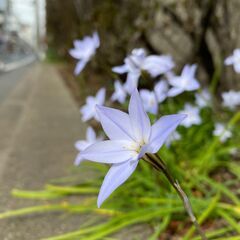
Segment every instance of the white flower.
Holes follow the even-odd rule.
[[[90,36],[86,36],[82,39],[84,40],[75,40],[74,43],[74,48],[69,50],[69,54],[74,58],[79,60],[76,66],[74,71],[75,75],[78,75],[83,69],[87,63],[95,53],[97,48],[100,46],[100,42],[99,37],[97,32],[94,32],[92,37]]]
[[[173,142],[181,139],[181,135],[176,131],[174,132],[170,135],[166,141],[166,143],[165,143],[167,147],[170,147],[171,143]]]
[[[143,64],[142,69],[148,72],[152,77],[156,77],[162,74],[166,73],[172,69],[175,65],[171,56],[167,55],[159,55],[161,56],[155,55],[151,55],[147,57],[146,58]]]
[[[230,108],[232,110],[233,110],[238,106],[240,106],[240,91],[238,91],[230,90],[230,91],[222,93],[223,102],[223,106]]]
[[[141,158],[147,153],[157,153],[168,137],[186,116],[183,114],[176,114],[164,116],[159,119],[151,126],[150,119],[144,110],[137,88],[132,93],[129,104],[129,114],[116,109],[100,106],[96,107],[99,114],[101,124],[105,133],[109,138],[109,140],[104,141],[93,144],[81,152],[81,157],[94,162],[106,163],[111,165],[110,169],[105,177],[99,193],[97,204],[99,208],[103,202],[109,197],[111,193],[128,179],[135,170]]]
[[[163,102],[167,97],[169,87],[167,81],[163,80],[159,81],[154,87],[154,91],[156,95],[157,99],[159,103]]]
[[[187,118],[180,124],[186,127],[189,127],[193,125],[197,125],[201,124],[202,121],[200,115],[200,109],[198,107],[194,107],[193,105],[187,103],[186,105],[185,103],[184,109],[179,112],[179,113],[188,115],[187,116]]]
[[[75,146],[77,150],[81,152],[91,145],[95,143],[103,140],[103,138],[101,137],[97,138],[94,129],[92,127],[88,127],[86,133],[86,140],[80,140],[75,143]],[[79,152],[75,160],[75,165],[79,165],[84,159],[82,158],[80,153]]]
[[[197,65],[195,64],[191,65],[185,65],[180,76],[172,76],[169,80],[170,85],[172,85],[172,87],[169,91],[167,95],[171,97],[176,96],[185,91],[193,91],[199,88],[200,86],[195,76]]]
[[[100,106],[104,104],[105,99],[106,89],[104,88],[102,88],[97,92],[96,97],[90,96],[89,95],[86,99],[86,104],[82,107],[81,107],[80,111],[82,115],[82,121],[85,121],[83,122],[90,120],[91,118],[95,118],[98,122],[98,118],[97,114],[96,109],[95,110],[96,105],[100,105]]]
[[[118,101],[120,103],[124,103],[126,98],[127,93],[126,92],[124,88],[120,82],[121,81],[116,80],[114,83],[114,86],[115,90],[112,96],[111,97],[111,101]]]
[[[224,63],[226,64],[224,65],[233,65],[233,67],[235,71],[235,72],[240,73],[240,49],[235,49],[233,52],[233,54],[225,59]]]
[[[131,55],[130,55],[124,59],[124,64],[120,66],[112,67],[112,71],[119,74],[127,73],[127,78],[125,86],[126,91],[130,94],[138,85],[138,81],[142,71],[146,71],[147,72],[153,77],[157,77],[158,75],[163,74],[169,71],[173,68],[175,64],[174,63],[171,56],[163,55],[157,56],[159,55],[154,55],[146,56],[146,53],[144,49],[140,48],[138,49],[133,49]]]
[[[224,142],[229,138],[232,136],[232,132],[230,130],[226,129],[226,127],[221,123],[216,123],[215,126],[215,128],[213,132],[213,135],[216,136],[220,137],[220,141],[223,142]]]
[[[156,95],[153,91],[145,90],[147,89],[142,89],[141,91],[140,89],[140,94],[145,111],[156,115],[158,111],[158,103]]]
[[[211,102],[211,96],[210,92],[206,89],[203,89],[200,93],[196,93],[195,97],[196,99],[196,104],[201,108],[203,108],[209,106]]]

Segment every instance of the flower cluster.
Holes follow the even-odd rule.
[[[193,125],[198,126],[205,123],[202,115],[205,110],[213,108],[213,99],[211,94],[207,88],[202,89],[196,75],[197,65],[186,64],[179,75],[173,72],[175,64],[172,57],[168,55],[148,55],[144,48],[132,49],[130,54],[124,60],[123,65],[113,67],[112,70],[115,74],[119,74],[118,78],[114,81],[114,91],[110,98],[110,102],[117,102],[125,107],[128,102],[128,114],[122,111],[103,106],[109,102],[105,101],[106,95],[106,91],[103,87],[97,92],[96,96],[90,96],[86,98],[86,103],[80,110],[83,121],[87,121],[93,118],[100,122],[108,140],[103,140],[103,137],[98,138],[93,128],[89,127],[87,130],[86,140],[79,140],[75,145],[79,153],[76,158],[75,165],[85,160],[109,164],[112,165],[103,182],[98,198],[98,207],[118,187],[126,181],[136,168],[140,159],[147,153],[157,153],[164,143],[169,147],[173,141],[177,141],[182,138],[181,131],[177,132],[175,130],[179,124],[182,129],[191,128]],[[100,44],[99,35],[95,32],[92,37],[87,36],[81,40],[74,41],[75,48],[70,50],[70,54],[75,58],[79,60],[75,70],[75,74],[79,74],[87,63],[95,53]],[[223,102],[223,106],[233,110],[237,108],[240,104],[240,92],[230,90],[222,94]],[[211,135],[217,137],[223,143],[232,137],[232,132],[222,123],[214,123]],[[224,61],[226,65],[232,64],[236,72],[240,73],[240,50],[236,49],[233,54]],[[172,101],[179,101],[178,95],[186,93],[182,99],[187,99],[179,104],[180,108],[173,111],[169,107]],[[148,88],[141,88],[141,82],[147,74],[148,85],[152,85],[152,89]],[[165,116],[159,117],[162,113],[162,108],[166,108],[169,114]],[[151,117],[151,121],[158,119],[151,127],[149,116]],[[197,91],[194,95],[190,92]]]

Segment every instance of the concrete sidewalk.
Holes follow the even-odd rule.
[[[13,209],[34,204],[33,201],[20,200],[13,199],[10,195],[11,189],[16,188],[33,190],[42,188],[42,186],[52,179],[64,176],[66,172],[72,165],[76,152],[73,145],[75,141],[85,136],[85,127],[81,122],[78,108],[54,67],[38,63],[32,66],[28,70],[24,80],[19,82],[17,86],[0,106],[0,130],[1,134],[0,143],[0,211],[2,212],[8,209]],[[53,213],[49,214],[40,214],[3,220],[0,220],[0,240],[34,240],[53,235],[58,234],[77,229],[81,223],[82,219],[79,215],[73,216],[63,216],[63,214]],[[42,204],[40,201],[35,204]]]

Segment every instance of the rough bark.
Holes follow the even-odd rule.
[[[224,58],[231,54],[233,49],[240,46],[240,15],[238,11],[240,4],[238,0],[143,0],[121,0],[117,1],[107,0],[103,1],[99,0],[73,0],[67,1],[47,0],[47,19],[48,37],[49,46],[55,48],[60,56],[67,56],[67,51],[71,46],[73,39],[79,38],[96,30],[100,33],[102,43],[95,62],[95,66],[101,65],[102,70],[108,68],[116,64],[120,64],[125,55],[134,47],[144,47],[151,53],[157,53],[172,54],[180,69],[185,63],[190,63],[197,62],[199,66],[199,77],[204,84],[211,81],[215,72],[221,72],[221,76],[218,84],[219,89],[240,88],[240,77],[229,67],[223,66]]]

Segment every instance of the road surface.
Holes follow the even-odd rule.
[[[17,70],[6,73],[0,73],[0,107],[2,103],[3,103],[7,96],[9,96],[10,92],[15,88],[20,81],[24,79],[24,75],[25,75],[27,71],[32,65],[30,65],[25,67],[17,69]]]
[[[74,142],[85,135],[85,126],[81,122],[80,114],[78,108],[54,67],[38,63],[0,76],[0,134],[1,132],[0,144],[0,213],[9,209],[16,209],[22,207],[43,204],[43,202],[15,199],[10,196],[10,191],[14,188],[29,190],[36,190],[40,189],[47,183],[55,178],[66,176],[73,164],[74,159],[77,152],[74,148]],[[0,220],[0,240],[34,240],[62,233],[68,231],[77,229],[83,219],[77,215],[68,217],[62,213],[53,213],[49,214],[38,214],[29,216],[3,220]]]

